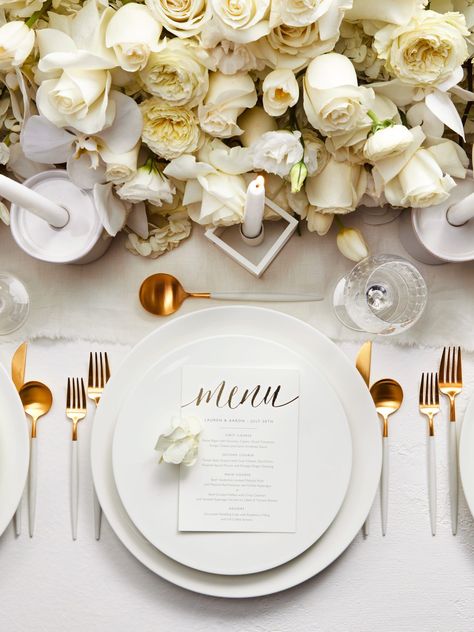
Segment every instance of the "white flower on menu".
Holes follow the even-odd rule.
[[[239,43],[244,44],[255,41],[268,34],[270,30],[269,17],[271,0],[210,0],[213,14],[213,28],[217,28],[221,34],[222,38]]]
[[[253,79],[246,73],[239,73],[235,75],[225,75],[219,72],[211,73],[208,92],[203,102],[198,108],[198,118],[202,130],[215,137],[222,138],[228,138],[242,133],[242,129],[237,125],[237,118],[247,108],[251,108],[257,103],[257,94]]]
[[[146,6],[132,2],[122,6],[113,16],[108,24],[105,34],[105,42],[107,47],[113,48],[121,68],[128,72],[135,72],[143,69],[146,65],[151,52],[159,49],[158,41],[162,30],[162,26],[154,18]]]
[[[276,69],[268,74],[265,78],[262,85],[263,95],[263,106],[265,110],[269,115],[278,117],[283,115],[289,107],[293,106],[298,102],[299,94],[299,87],[293,71],[286,69]]]
[[[164,202],[171,203],[176,190],[174,186],[159,170],[155,164],[152,158],[147,163],[139,168],[134,176],[117,189],[117,193],[120,198],[135,203],[142,201],[148,201],[157,206],[161,206]]]
[[[199,57],[199,48],[195,41],[174,38],[164,42],[158,50],[150,55],[148,62],[139,74],[140,78],[143,82],[145,90],[154,96],[158,97],[171,104],[178,105],[186,105],[193,107],[199,104],[207,93],[209,85],[207,69]]]
[[[158,453],[159,457],[159,463],[163,462],[177,465],[182,464],[189,467],[195,464],[197,460],[201,429],[201,423],[197,417],[173,417],[171,421],[171,428],[166,432],[160,435],[156,444],[155,449]]]
[[[31,29],[22,21],[12,21],[2,25],[0,28],[0,71],[5,72],[22,65],[33,49],[35,41],[35,32]]]
[[[388,203],[394,206],[421,208],[436,205],[448,199],[450,190],[455,186],[455,182],[451,176],[444,173],[431,153],[425,149],[418,149],[414,155],[406,164],[396,177],[385,184],[384,192]]]
[[[147,6],[158,22],[164,26],[168,31],[181,38],[186,38],[194,36],[200,33],[204,26],[212,18],[212,12],[209,0],[145,0]]]
[[[253,166],[256,171],[265,171],[283,177],[288,176],[294,164],[300,162],[303,157],[304,151],[301,142],[301,133],[297,131],[292,132],[283,130],[278,130],[265,133],[251,147],[253,155]]]
[[[337,53],[328,53],[313,60],[308,67],[304,79],[304,109],[311,125],[325,135],[339,135],[356,130],[362,126],[366,126],[368,120],[367,113],[371,106],[374,98],[373,89],[358,86],[356,72],[350,60]]]
[[[373,162],[392,156],[398,155],[406,150],[413,143],[413,136],[409,129],[403,125],[391,125],[380,130],[369,136],[365,144],[363,152],[364,156],[368,161]]]
[[[464,16],[454,11],[442,14],[429,10],[419,10],[408,23],[400,26],[388,25],[378,31],[375,36],[374,46],[380,58],[385,59],[385,66],[391,75],[407,84],[432,87],[441,83],[450,77],[462,64],[468,56],[467,42],[465,38],[469,35]]]

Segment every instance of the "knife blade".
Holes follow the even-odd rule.
[[[372,341],[368,341],[363,344],[358,353],[356,359],[356,368],[364,380],[368,388],[370,388],[371,357],[372,355]],[[363,525],[362,530],[364,537],[369,536],[369,523],[370,511]]]
[[[27,342],[23,342],[17,349],[14,354],[12,358],[11,367],[11,374],[12,380],[18,392],[24,384],[27,350]]]

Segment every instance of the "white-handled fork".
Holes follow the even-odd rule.
[[[423,373],[421,379],[419,397],[419,409],[422,414],[428,417],[429,424],[428,447],[428,486],[430,517],[431,532],[434,537],[436,533],[437,501],[436,478],[436,455],[435,446],[434,417],[439,411],[439,393],[438,374],[430,373]]]
[[[78,505],[79,485],[78,439],[77,428],[79,421],[83,420],[87,414],[85,389],[83,379],[75,378],[68,378],[67,391],[66,415],[72,422],[72,441],[71,464],[71,523],[73,540],[77,540]]]

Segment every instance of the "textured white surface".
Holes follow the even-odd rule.
[[[317,577],[296,588],[274,596],[252,600],[233,601],[203,597],[172,586],[145,569],[122,546],[104,519],[101,542],[94,541],[93,512],[88,446],[92,415],[80,425],[80,488],[78,541],[71,540],[69,508],[70,423],[64,417],[66,376],[86,376],[88,351],[96,348],[85,342],[38,341],[30,345],[26,378],[41,378],[51,386],[56,400],[51,413],[38,425],[38,500],[35,538],[28,538],[23,520],[23,534],[16,540],[11,525],[0,539],[0,629],[10,632],[113,632],[170,630],[196,632],[301,632],[358,630],[376,632],[430,632],[434,630],[470,632],[474,629],[474,524],[461,493],[459,535],[451,536],[447,478],[447,422],[446,401],[436,423],[438,490],[438,531],[435,538],[430,535],[427,488],[426,424],[417,411],[418,380],[421,370],[436,370],[439,352],[374,345],[373,380],[389,375],[399,380],[405,390],[405,404],[390,423],[391,453],[389,528],[386,538],[381,537],[379,500],[373,508],[370,536],[365,541],[360,534],[342,557]],[[465,381],[467,386],[459,400],[460,419],[473,390],[474,356],[465,354]],[[105,345],[114,368],[124,356],[128,347]],[[0,359],[8,366],[14,346],[6,343],[0,347]],[[348,344],[342,346],[351,358],[355,357],[358,345]]]

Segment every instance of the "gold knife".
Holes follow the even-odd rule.
[[[23,342],[17,349],[12,357],[11,366],[11,374],[12,380],[18,392],[25,382],[25,374],[27,350],[27,342]],[[16,536],[21,535],[21,519],[22,499],[21,499],[14,516],[14,527]]]
[[[368,388],[370,388],[371,357],[372,353],[372,341],[368,341],[363,344],[356,357],[356,368],[364,380]],[[364,537],[367,537],[369,533],[369,521],[370,511],[363,525],[362,529]]]

